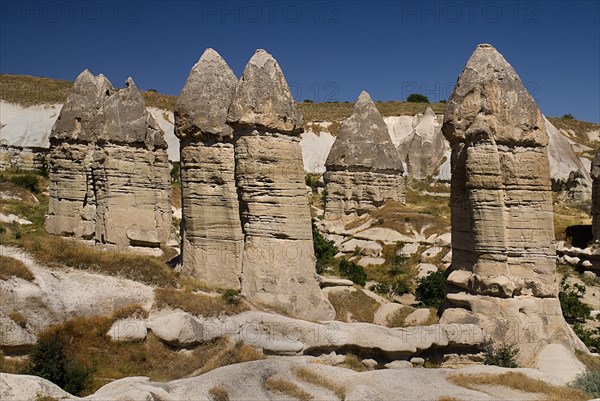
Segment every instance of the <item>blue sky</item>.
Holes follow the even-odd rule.
[[[206,47],[213,47],[224,57],[238,76],[256,48],[264,48],[278,59],[297,100],[329,101],[354,101],[361,90],[367,90],[375,100],[401,100],[413,92],[425,93],[433,101],[448,98],[458,75],[478,43],[492,43],[513,66],[546,115],[555,116],[570,113],[582,120],[600,123],[600,1],[310,1],[75,1],[46,1],[0,0],[0,72],[41,76],[72,80],[86,67],[96,74],[103,73],[117,86],[122,86],[127,76],[132,76],[140,88],[178,95],[191,68]]]

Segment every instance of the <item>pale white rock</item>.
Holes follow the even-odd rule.
[[[13,214],[10,214],[6,215],[2,213],[0,213],[0,222],[7,223],[14,223],[12,222],[22,225],[28,225],[32,224],[32,222],[26,219],[25,219]]]
[[[352,238],[347,241],[342,243],[338,248],[339,252],[350,253],[355,252],[357,249],[361,251],[372,241],[358,239],[354,238]]]
[[[143,320],[137,319],[121,319],[113,323],[107,334],[113,341],[121,341],[125,342],[134,341],[139,341],[144,340],[147,336],[147,329],[146,324]]]
[[[414,238],[407,236],[396,231],[391,229],[387,228],[374,227],[357,233],[354,236],[355,238],[370,241],[380,241],[386,244],[394,244],[398,242],[414,242]]]
[[[381,265],[385,263],[385,259],[380,257],[375,257],[365,256],[360,259],[357,263],[359,265],[365,267],[371,265]]]
[[[421,259],[420,257],[421,262],[425,262],[429,261],[433,259],[443,250],[442,248],[437,246],[432,246],[434,247],[427,248],[421,255]]]
[[[436,245],[444,247],[445,246],[450,246],[451,244],[451,233],[445,233],[438,236],[437,237],[434,242]]]
[[[426,263],[420,263],[417,265],[418,275],[417,273],[417,278],[422,278],[427,276],[432,273],[437,271],[438,267],[432,264]]]
[[[403,360],[396,360],[383,365],[388,369],[406,369],[413,368],[413,364],[411,362]]]
[[[411,256],[418,252],[419,250],[419,244],[417,243],[406,243],[397,253],[399,254],[397,255]]]
[[[411,313],[405,318],[404,323],[409,326],[420,326],[427,322],[431,315],[431,311],[426,308],[417,309]]]
[[[318,275],[317,279],[321,288],[332,287],[351,287],[355,284],[350,280],[341,278],[333,277],[322,276]]]
[[[539,352],[534,366],[542,372],[561,378],[566,382],[570,382],[586,370],[585,365],[583,365],[571,351],[561,344],[546,344]]]
[[[168,309],[152,313],[146,321],[146,327],[162,340],[170,345],[181,346],[186,346],[195,345],[219,336],[217,335],[205,335],[205,331],[202,322],[188,313],[178,310],[173,311]]]
[[[385,326],[388,324],[388,319],[392,316],[399,310],[404,308],[404,306],[400,304],[392,302],[388,302],[381,305],[377,310],[374,315],[373,323]]]

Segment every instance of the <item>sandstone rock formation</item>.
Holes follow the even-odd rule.
[[[302,130],[303,120],[296,106],[284,76],[276,60],[264,50],[257,50],[247,65],[237,86],[229,110],[227,123],[234,128],[235,144],[235,169],[236,183],[239,195],[241,223],[245,238],[242,262],[242,293],[252,300],[270,305],[282,306],[297,316],[312,319],[325,319],[333,317],[335,311],[321,293],[316,279],[315,260],[312,242],[311,220],[305,187],[302,155],[298,136]]]
[[[592,227],[593,237],[595,241],[600,239],[600,148],[596,154],[593,160],[592,164],[591,175],[593,180],[592,197],[592,213],[593,223]]]
[[[447,147],[446,142],[441,132],[441,121],[438,122],[437,117],[429,106],[419,120],[419,121],[410,134],[398,144],[398,150],[402,159],[405,163],[407,176],[418,179],[424,179],[435,176],[438,172],[440,163],[444,157],[444,153]]]
[[[400,155],[391,141],[385,122],[368,94],[363,91],[355,104],[352,116],[343,121],[340,132],[332,147],[326,162],[326,172],[324,176],[327,191],[326,202],[326,217],[341,216],[354,213],[359,215],[369,210],[383,205],[388,200],[405,201],[403,171]]]
[[[170,187],[170,171],[162,132],[145,108],[145,103],[133,80],[129,78],[124,89],[116,90],[102,74],[96,77],[86,70],[79,75],[69,96],[52,130],[50,138],[51,146],[48,159],[50,174],[50,189],[49,214],[46,221],[46,228],[50,233],[84,239],[88,239],[122,248],[129,246],[144,246],[157,247],[168,240],[171,224]]]
[[[226,125],[227,114],[237,83],[235,75],[218,53],[212,49],[207,49],[192,69],[176,105],[175,115],[176,135],[180,138],[182,195],[182,271],[214,286],[239,289],[242,267],[243,237],[235,175],[235,156],[232,128]]]
[[[449,287],[447,306],[441,318],[442,323],[473,323],[481,325],[494,342],[515,344],[520,348],[519,361],[524,365],[533,364],[535,357],[546,344],[556,343],[572,349],[583,347],[564,321],[559,304],[555,260],[552,203],[548,157],[548,137],[542,115],[511,65],[489,44],[478,46],[459,77],[445,113],[443,132],[452,147],[452,271],[448,277]]]

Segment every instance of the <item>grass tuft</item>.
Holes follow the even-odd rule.
[[[17,277],[27,281],[33,281],[35,277],[29,268],[27,268],[23,262],[14,258],[2,255],[0,255],[0,280],[7,280],[12,277]]]
[[[220,386],[216,386],[214,387],[213,387],[209,390],[209,394],[211,401],[229,401],[229,394],[228,390],[224,387]]]
[[[337,397],[343,400],[345,397],[345,391],[344,387],[339,384],[332,381],[315,372],[307,366],[297,366],[293,371],[294,375],[301,380],[318,386],[329,390],[335,393]]]
[[[566,386],[558,386],[549,384],[541,380],[530,378],[522,373],[516,372],[507,372],[499,375],[487,374],[467,375],[461,374],[449,377],[449,380],[455,384],[473,390],[480,390],[479,386],[503,386],[525,392],[543,395],[545,400],[552,401],[562,401],[566,400],[575,401],[581,401],[588,400],[589,396],[581,390]]]
[[[265,382],[265,388],[269,391],[274,392],[278,392],[283,394],[297,399],[303,401],[308,401],[313,399],[313,396],[300,388],[299,386],[292,382],[288,380],[273,377],[269,377]]]
[[[360,289],[356,289],[355,291],[347,291],[331,292],[328,297],[336,312],[336,320],[345,322],[354,321],[371,323],[373,322],[375,313],[380,306],[379,303],[367,295]]]
[[[197,316],[210,317],[216,317],[222,315],[234,315],[245,311],[249,309],[247,306],[241,303],[233,303],[222,297],[214,297],[207,295],[199,294],[188,291],[183,291],[171,288],[157,288],[155,291],[155,301],[156,307],[161,308],[169,307],[175,309],[179,309]]]

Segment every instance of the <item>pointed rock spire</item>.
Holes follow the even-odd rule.
[[[246,66],[241,79],[237,85],[234,97],[229,110],[228,121],[229,125],[252,129],[256,128],[264,130],[297,135],[303,131],[304,120],[296,105],[286,80],[277,62],[272,55],[259,48],[255,53]]]
[[[600,240],[600,150],[599,148],[592,162],[591,174],[593,182],[592,185],[592,212],[593,224],[592,222],[593,237],[595,241]]]
[[[176,128],[175,133],[182,140],[189,138],[204,139],[211,136],[219,140],[232,139],[232,128],[226,124],[228,110],[238,81],[234,73],[222,57],[215,50],[208,48],[204,52],[197,63],[193,66],[182,91],[177,101],[175,109]]]
[[[523,85],[519,77],[512,67],[494,47],[488,44],[480,44],[469,59],[458,79],[445,111],[445,121],[452,121],[451,125],[446,123],[443,132],[451,144],[466,139],[467,137],[484,135],[500,143],[515,143],[546,146],[548,139],[545,131],[543,118],[534,100]]]
[[[367,92],[362,91],[355,104],[352,115],[342,122],[341,129],[332,147],[326,162],[326,167],[328,171],[341,170],[355,171],[392,172],[402,175],[403,169],[399,154],[392,142],[386,125],[380,113]]]

